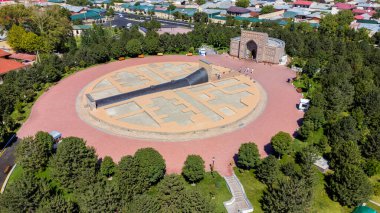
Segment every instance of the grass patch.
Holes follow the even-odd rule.
[[[211,199],[211,203],[214,204],[215,208],[214,212],[221,213],[225,213],[226,211],[225,206],[224,208],[223,202],[230,200],[232,196],[223,177],[215,171],[214,174],[214,178],[211,174],[211,172],[207,172],[203,180],[202,180],[194,186],[186,182],[184,178],[180,176],[184,182],[186,189],[191,190],[196,190],[204,196]],[[157,186],[152,186],[146,193],[153,196],[157,196],[158,192]],[[214,197],[214,199],[211,198]]]
[[[378,212],[380,212],[380,207],[370,202],[368,202],[366,206],[367,206],[377,211]]]
[[[7,185],[14,183],[16,181],[22,176],[23,172],[23,168],[21,166],[17,165],[10,176],[8,181]]]
[[[310,212],[316,213],[320,212],[329,213],[348,213],[352,211],[353,210],[346,207],[342,207],[339,203],[334,201],[329,198],[326,192],[325,187],[324,175],[320,172],[318,172],[317,175],[317,183],[314,189],[314,195],[312,205],[312,211]]]
[[[19,124],[15,131],[16,132],[17,132],[24,122],[29,118],[32,108],[32,107],[34,104],[38,99],[52,84],[51,83],[47,83],[40,89],[42,90],[37,91],[36,95],[34,98],[34,100],[28,103],[24,103],[22,108],[22,112],[18,111],[19,110],[14,110],[11,115],[12,119],[14,119]]]
[[[378,175],[375,175],[371,177],[369,178],[371,179],[369,179],[372,184],[374,187],[375,193],[371,198],[371,200],[376,201],[374,202],[380,203],[380,196],[377,189],[376,190],[377,186],[376,188],[375,186],[380,183],[380,174],[376,174]],[[376,195],[377,194],[379,195]]]
[[[262,183],[258,180],[255,177],[252,170],[246,171],[242,170],[242,172],[240,172],[238,168],[235,167],[234,170],[236,175],[239,179],[243,186],[247,196],[249,200],[254,208],[254,212],[257,213],[261,213],[264,211],[261,209],[261,205],[259,201],[260,201],[264,191],[267,188],[265,184]]]
[[[214,197],[215,198],[211,200],[215,207],[215,212],[226,212],[226,210],[223,204],[225,201],[229,200],[233,197],[232,196],[223,177],[221,176],[216,172],[214,172],[214,178],[209,171],[205,175],[204,179],[198,183],[194,186],[190,184],[186,184],[187,188],[190,189],[195,189],[205,196],[210,198]]]

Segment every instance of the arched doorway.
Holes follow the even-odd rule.
[[[246,51],[247,49],[246,56],[247,58],[255,60],[257,55],[257,45],[255,41],[251,40],[246,43]]]

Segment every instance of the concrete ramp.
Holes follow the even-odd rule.
[[[253,212],[253,207],[249,201],[246,195],[243,187],[239,180],[235,174],[232,174],[234,175],[228,177],[224,177],[227,183],[228,187],[230,191],[233,196],[229,201],[224,202],[224,205],[227,210],[228,213],[244,213]]]

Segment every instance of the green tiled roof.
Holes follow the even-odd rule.
[[[98,13],[89,11],[89,12],[77,14],[71,16],[70,18],[72,21],[79,20],[96,19],[100,19],[104,16],[102,16]]]
[[[358,23],[375,24],[380,24],[375,20],[368,20],[362,19],[364,20],[357,20]]]
[[[377,212],[373,209],[369,207],[365,206],[360,206],[356,207],[352,213],[375,213]]]

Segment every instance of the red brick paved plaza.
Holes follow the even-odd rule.
[[[173,61],[196,62],[202,57],[172,56],[158,56],[139,59],[131,59],[95,66],[79,72],[64,79],[44,93],[36,102],[29,118],[18,132],[19,137],[29,136],[40,130],[48,132],[54,130],[60,131],[64,137],[73,136],[84,138],[89,146],[95,147],[99,157],[111,156],[117,163],[123,155],[132,155],[138,148],[153,147],[161,153],[166,161],[168,173],[180,173],[187,154],[200,154],[209,166],[212,162],[212,158],[215,157],[215,168],[223,175],[229,175],[231,172],[229,164],[233,161],[233,157],[237,152],[240,144],[251,141],[257,144],[262,156],[267,155],[270,138],[279,131],[285,131],[293,134],[298,127],[298,122],[304,114],[296,109],[296,105],[301,97],[295,90],[292,85],[286,82],[288,78],[294,77],[295,73],[284,66],[259,64],[242,60],[234,59],[227,56],[208,56],[203,58],[217,65],[239,70],[247,67],[254,68],[253,74],[249,73],[256,81],[260,83],[267,93],[267,103],[263,112],[257,119],[238,130],[209,138],[183,142],[159,142],[140,140],[111,135],[90,126],[78,117],[75,106],[77,97],[81,90],[89,83],[107,73],[129,66],[157,62]]]

